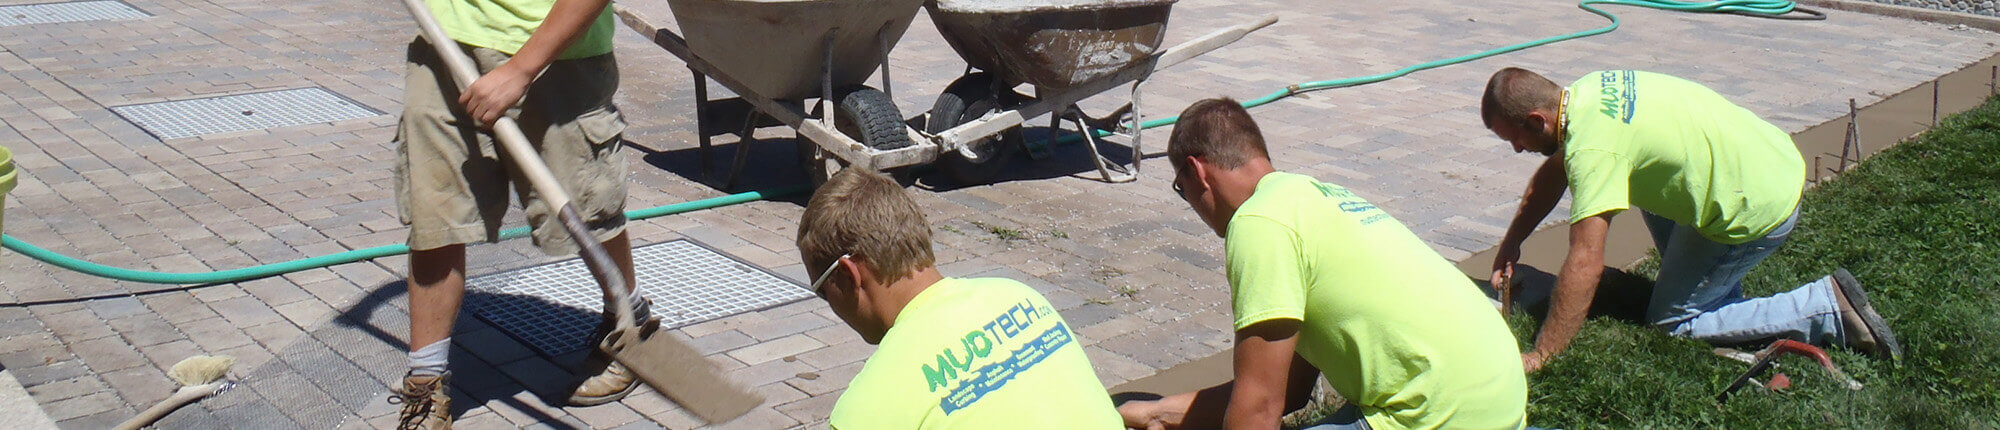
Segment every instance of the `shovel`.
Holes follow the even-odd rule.
[[[632,299],[621,272],[604,248],[587,229],[567,194],[558,184],[513,117],[502,116],[491,126],[494,136],[545,203],[558,210],[561,224],[581,249],[581,258],[602,283],[614,302],[606,305],[616,308],[617,326],[598,347],[629,369],[641,380],[705,421],[724,422],[740,416],[762,403],[762,398],[737,386],[723,376],[714,364],[693,348],[660,330],[656,319],[640,327],[632,312]],[[420,25],[424,39],[432,45],[448,68],[456,86],[462,91],[479,77],[474,63],[442,29],[424,0],[404,0],[405,5]]]

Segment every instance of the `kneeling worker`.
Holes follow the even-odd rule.
[[[935,267],[930,224],[897,182],[879,174],[852,167],[836,174],[816,192],[803,214],[796,242],[807,268],[821,268],[811,288],[865,341],[879,346],[836,403],[829,420],[836,429],[1118,429],[1121,421],[1074,333],[1043,296],[1021,282],[998,278],[945,278]]]
[[[1526,383],[1515,338],[1484,294],[1461,272],[1388,214],[1342,187],[1274,169],[1260,131],[1248,112],[1230,99],[1207,99],[1187,107],[1169,141],[1168,157],[1176,172],[1173,188],[1217,234],[1224,237],[1236,332],[1233,382],[1156,401],[1127,403],[1119,408],[1126,425],[1137,429],[1188,428],[1277,429],[1284,413],[1305,406],[1321,373],[1350,404],[1310,429],[1404,429],[1408,428],[1517,429],[1525,425]]]

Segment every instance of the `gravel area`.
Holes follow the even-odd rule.
[[[1975,14],[2000,17],[2000,1],[1992,0],[1869,0],[1874,2],[1903,6],[1927,8],[1937,10]]]

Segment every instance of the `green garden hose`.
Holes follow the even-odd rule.
[[[1703,3],[1690,3],[1668,0],[1583,0],[1578,7],[1611,20],[1610,24],[1600,28],[1524,42],[1464,56],[1427,62],[1376,75],[1295,84],[1258,98],[1243,102],[1244,108],[1253,108],[1304,92],[1363,85],[1394,79],[1419,71],[1468,62],[1538,46],[1612,32],[1622,24],[1618,17],[1593,6],[1598,5],[1620,5],[1699,13],[1727,13],[1779,19],[1825,19],[1824,14],[1799,7],[1791,0],[1721,0]],[[407,245],[388,245],[253,267],[209,272],[177,273],[155,272],[118,268],[90,262],[49,251],[8,235],[0,235],[0,245],[26,256],[60,267],[96,276],[134,282],[181,285],[226,283],[259,278],[407,253]],[[628,212],[627,216],[634,220],[715,208],[780,196],[803,191],[802,186],[777,190],[749,192]],[[1141,128],[1154,128],[1177,123],[1178,116],[1142,122]],[[526,234],[528,229],[524,227],[502,231],[502,239],[516,238]],[[1066,143],[1080,141],[1081,135],[1068,135],[1060,141]],[[1093,130],[1100,136],[1109,135],[1107,130]],[[129,294],[142,294],[150,291],[138,291]],[[1794,11],[1805,15],[1790,15]]]
[[[407,253],[409,249],[402,244],[380,246],[284,262],[223,271],[180,273],[142,271],[103,265],[67,256],[38,247],[9,235],[0,235],[0,242],[7,248],[29,257],[63,268],[96,276],[127,281],[160,284],[209,284],[241,281]],[[803,191],[804,187],[794,186],[771,191],[755,191],[626,212],[628,219],[636,220],[709,209],[782,196]],[[511,239],[527,235],[529,227],[520,227],[501,231],[501,239]]]

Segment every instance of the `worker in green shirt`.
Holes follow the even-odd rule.
[[[1007,278],[945,278],[935,266],[929,222],[897,182],[866,169],[848,168],[832,176],[809,201],[800,222],[796,243],[806,267],[821,268],[811,287],[861,339],[878,347],[836,402],[830,416],[830,427],[843,430],[894,429],[1119,429],[1121,421],[1074,331],[1036,289]]]
[[[1660,255],[1660,273],[1646,309],[1647,322],[1674,335],[1720,344],[1738,344],[1783,338],[1823,344],[1845,344],[1880,357],[1896,358],[1901,352],[1892,332],[1870,304],[1861,284],[1844,269],[1785,293],[1756,299],[1742,297],[1742,278],[1783,244],[1796,226],[1806,171],[1799,151],[1786,133],[1700,84],[1663,74],[1626,70],[1589,72],[1565,89],[1537,73],[1510,67],[1493,74],[1485,90],[1481,107],[1484,125],[1519,151],[1530,151],[1549,157],[1531,177],[1520,208],[1502,242],[1492,267],[1496,287],[1506,288],[1523,241],[1569,190],[1570,195],[1570,247],[1534,348],[1521,356],[1527,370],[1533,372],[1567,347],[1582,325],[1602,274],[1604,245],[1611,218],[1633,206],[1639,207]]]
[[[507,164],[487,128],[503,115],[514,116],[558,181],[574,198],[572,202],[587,227],[615,259],[628,286],[636,286],[624,213],[627,165],[620,137],[626,125],[612,100],[618,86],[618,70],[612,50],[613,19],[608,0],[427,0],[428,7],[443,29],[473,60],[482,76],[460,92],[440,57],[421,37],[408,46],[404,107],[396,133],[395,194],[401,221],[408,226],[410,328],[409,369],[390,401],[401,404],[400,428],[449,429],[452,423],[448,365],[451,333],[465,294],[466,243],[498,240],[511,188],[525,210],[535,243],[548,255],[573,254],[575,245],[551,208]],[[618,401],[635,388],[634,375],[594,348],[581,373],[587,376],[567,399],[571,405],[586,406]],[[613,326],[608,308],[595,336],[602,337]],[[642,298],[634,307],[642,321],[650,315]]]
[[[1142,429],[1203,428],[1276,429],[1285,412],[1303,407],[1322,373],[1349,405],[1308,429],[1519,429],[1525,426],[1526,380],[1517,360],[1518,346],[1495,307],[1467,277],[1389,214],[1345,188],[1302,175],[1275,171],[1257,124],[1235,100],[1207,98],[1184,109],[1168,143],[1168,157],[1175,170],[1173,188],[1224,241],[1236,336],[1233,357],[1234,381],[1219,386],[1153,401],[1132,401],[1119,407],[1127,426]]]

